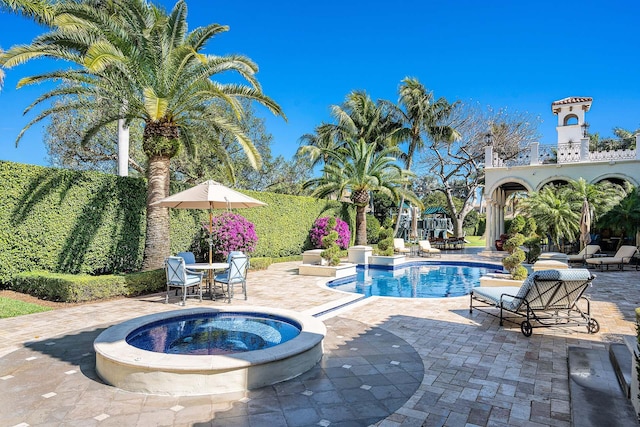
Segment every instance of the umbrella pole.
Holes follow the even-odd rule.
[[[209,230],[210,234],[209,239],[209,264],[212,264],[212,211],[210,208],[210,213],[209,217],[210,221],[210,226]]]

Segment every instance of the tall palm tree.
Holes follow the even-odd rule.
[[[315,128],[315,133],[304,134],[300,139],[301,145],[297,151],[295,156],[302,157],[307,157],[311,162],[311,166],[315,167],[319,165],[328,163],[330,159],[329,157],[330,153],[341,145],[341,141],[339,141],[335,125],[327,123],[323,123]]]
[[[391,110],[397,122],[402,123],[402,128],[396,132],[396,136],[399,140],[408,142],[407,152],[402,156],[407,170],[411,170],[413,160],[416,153],[425,149],[425,139],[440,141],[455,142],[460,136],[457,131],[444,123],[457,103],[451,104],[444,98],[435,99],[433,93],[429,91],[415,78],[406,77],[400,84],[398,106],[387,102],[385,106]],[[399,214],[396,223],[395,234],[397,234],[400,222]],[[404,203],[403,198],[398,206],[402,207]]]
[[[396,200],[402,195],[419,205],[419,201],[415,195],[405,189],[405,185],[411,173],[398,166],[395,156],[401,151],[395,146],[389,146],[378,150],[375,144],[369,143],[363,138],[346,140],[345,145],[329,152],[330,161],[325,164],[322,176],[306,182],[304,188],[314,188],[313,195],[319,197],[331,196],[339,198],[346,194],[350,194],[350,199],[356,206],[356,222],[355,241],[356,245],[366,245],[366,211],[370,198],[370,192],[380,192],[389,196]]]
[[[548,185],[543,187],[540,191],[531,193],[520,202],[520,210],[528,216],[533,218],[541,232],[546,232],[554,244],[559,248],[562,238],[574,242],[579,234],[580,210],[574,210],[568,197],[566,192],[562,192],[556,186]]]
[[[95,123],[85,130],[85,142],[101,128],[120,120],[140,120],[144,121],[143,148],[148,160],[147,222],[143,269],[159,268],[169,252],[169,211],[153,204],[169,194],[169,161],[182,149],[195,154],[198,145],[193,137],[195,130],[205,128],[216,133],[233,135],[255,168],[260,162],[260,155],[239,124],[243,114],[240,99],[257,101],[276,114],[284,116],[279,106],[263,93],[255,75],[258,67],[249,58],[238,55],[218,56],[202,54],[202,50],[213,37],[229,29],[225,26],[213,24],[187,31],[187,5],[179,0],[169,14],[144,0],[112,0],[108,2],[61,2],[56,5],[51,31],[34,39],[31,45],[14,47],[0,55],[0,66],[11,67],[36,58],[45,57],[67,60],[77,65],[74,69],[56,71],[22,79],[19,86],[49,81],[62,81],[66,86],[59,86],[36,99],[26,111],[48,100],[67,95],[79,97],[74,101],[46,108],[25,126],[18,137],[17,142],[29,127],[52,114],[82,109],[95,111]],[[214,81],[213,77],[225,72],[235,72],[244,83],[224,84]],[[235,114],[235,119],[218,114],[220,105],[227,105]]]
[[[619,234],[618,248],[625,243],[625,237],[635,237],[640,227],[640,191],[636,188],[630,186],[626,189],[627,195],[622,199],[606,213],[602,216],[598,222],[598,226],[611,229],[615,233]]]
[[[308,157],[312,162],[314,166],[328,162],[330,153],[337,148],[346,145],[346,141],[361,138],[374,145],[378,151],[390,145],[396,145],[398,141],[396,134],[400,127],[399,123],[395,121],[390,112],[384,105],[384,101],[374,102],[364,91],[353,91],[346,96],[345,102],[341,105],[331,105],[331,113],[336,123],[323,123],[315,128],[315,132],[311,134],[305,134],[300,139],[301,146],[295,155]]]

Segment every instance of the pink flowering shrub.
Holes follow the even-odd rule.
[[[212,227],[212,247],[213,257],[217,260],[226,260],[229,252],[236,251],[241,251],[245,253],[254,251],[258,238],[255,231],[254,224],[250,222],[245,218],[240,215],[230,212],[224,212],[217,216],[213,217]],[[202,247],[204,253],[208,253],[209,240],[209,222],[203,223],[203,236]]]
[[[330,231],[328,225],[329,217],[321,217],[316,220],[310,231],[310,239],[316,248],[324,248],[322,241],[323,238],[328,235]],[[336,224],[335,229],[338,234],[338,238],[336,242],[340,247],[342,249],[347,249],[349,245],[351,234],[347,223],[341,219],[336,217]]]

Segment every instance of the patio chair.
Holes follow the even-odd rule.
[[[576,254],[572,254],[568,255],[567,259],[568,263],[580,263],[585,264],[586,259],[591,258],[602,250],[599,245],[586,245],[581,251]]]
[[[531,336],[534,327],[569,326],[586,326],[588,333],[597,333],[600,327],[596,319],[591,317],[589,299],[583,295],[586,290],[595,278],[587,269],[565,269],[563,270],[547,270],[535,272],[528,277],[520,287],[478,287],[473,289],[470,296],[470,314],[473,308],[499,318],[501,327],[504,321],[517,324],[519,319],[525,318],[520,324],[522,333],[527,337]],[[582,310],[577,303],[581,300],[586,301],[586,310]],[[494,314],[495,308],[499,308],[499,315]],[[514,315],[506,318],[505,313],[510,313]]]
[[[422,240],[418,242],[419,247],[420,255],[431,256],[441,256],[441,250],[436,248],[432,247],[429,241],[430,240]]]
[[[402,254],[406,254],[411,252],[410,248],[406,248],[404,243],[404,239],[400,238],[394,238],[393,241],[394,248],[394,252]]]
[[[195,256],[193,252],[179,252],[176,256],[184,258],[185,264],[195,264],[196,262]]]
[[[169,302],[169,296],[170,288],[182,289],[182,301],[181,305],[185,306],[187,297],[199,297],[200,301],[202,301],[202,288],[204,273],[187,270],[185,266],[185,260],[181,257],[168,257],[165,261],[165,268],[167,283],[167,291],[165,300],[165,304]],[[195,288],[198,292],[188,296],[188,288]]]
[[[228,259],[229,268],[222,273],[214,276],[214,288],[216,283],[220,284],[223,294],[229,303],[234,295],[234,285],[241,283],[245,301],[247,298],[246,279],[249,266],[249,260],[245,254],[241,252],[236,251],[229,253]],[[226,284],[226,293],[224,288]]]
[[[622,245],[612,257],[594,257],[586,259],[586,263],[590,266],[599,266],[601,271],[603,271],[605,265],[609,270],[609,265],[618,265],[619,270],[623,270],[625,264],[629,264],[635,255],[638,250],[635,246],[627,245]]]

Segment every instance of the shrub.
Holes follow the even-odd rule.
[[[0,287],[10,286],[13,277],[19,273],[29,271],[43,271],[77,274],[122,274],[141,269],[145,242],[146,206],[146,182],[143,178],[123,177],[92,171],[75,171],[0,161],[0,180],[3,186],[0,196]],[[255,231],[259,239],[251,256],[277,259],[289,256],[298,256],[305,250],[313,247],[309,238],[309,231],[316,219],[322,216],[337,216],[355,228],[355,208],[352,204],[301,196],[242,190],[241,192],[265,202],[266,207],[241,210],[242,215],[255,226]],[[170,209],[170,253],[192,250],[198,260],[204,260],[208,249],[208,242],[201,251],[202,222],[209,223],[209,211],[197,209]],[[170,194],[190,188],[189,184],[172,181]]]
[[[250,253],[254,251],[258,238],[255,231],[254,224],[250,222],[242,216],[231,212],[224,212],[213,218],[211,231],[208,223],[203,223],[201,245],[203,251],[208,252],[210,234],[212,241],[212,247],[213,257],[217,260],[221,261],[226,259],[229,253],[233,251],[241,251],[245,253]]]
[[[509,225],[508,232],[508,234],[513,235],[517,233],[520,233],[525,228],[526,224],[526,220],[523,216],[519,215],[515,216]]]
[[[42,271],[18,273],[12,280],[11,288],[18,292],[26,293],[45,300],[68,302],[80,302],[111,298],[119,296],[132,296],[159,291],[165,288],[165,274],[163,269],[122,275],[112,275],[92,276],[84,274],[73,275],[69,274],[53,273]]]
[[[336,241],[338,240],[339,236],[338,232],[335,230],[336,226],[336,218],[329,218],[329,221],[327,222],[327,226],[331,231],[327,235],[322,238],[322,246],[326,249],[321,252],[321,257],[327,261],[329,266],[334,266],[339,265],[340,261],[339,252],[340,254],[340,249]]]
[[[379,239],[379,235],[381,227],[379,220],[375,216],[368,214],[366,218],[366,225],[367,243],[374,244],[378,243]]]
[[[380,230],[379,237],[380,239],[377,246],[376,253],[378,255],[387,256],[391,256],[394,254],[393,239],[393,230],[390,228],[383,228]]]
[[[508,238],[504,244],[503,247],[507,252],[512,253],[519,247],[523,245],[525,238],[522,234],[516,233]]]
[[[310,231],[310,239],[316,248],[326,248],[323,244],[323,238],[329,234],[331,230],[335,230],[338,235],[336,242],[339,247],[346,250],[349,246],[351,235],[348,224],[339,218],[329,217],[321,217],[315,221]],[[335,226],[330,226],[329,224],[331,219],[335,220]]]
[[[528,275],[528,270],[522,265],[517,265],[513,270],[511,273],[512,278],[515,280],[525,280]]]

